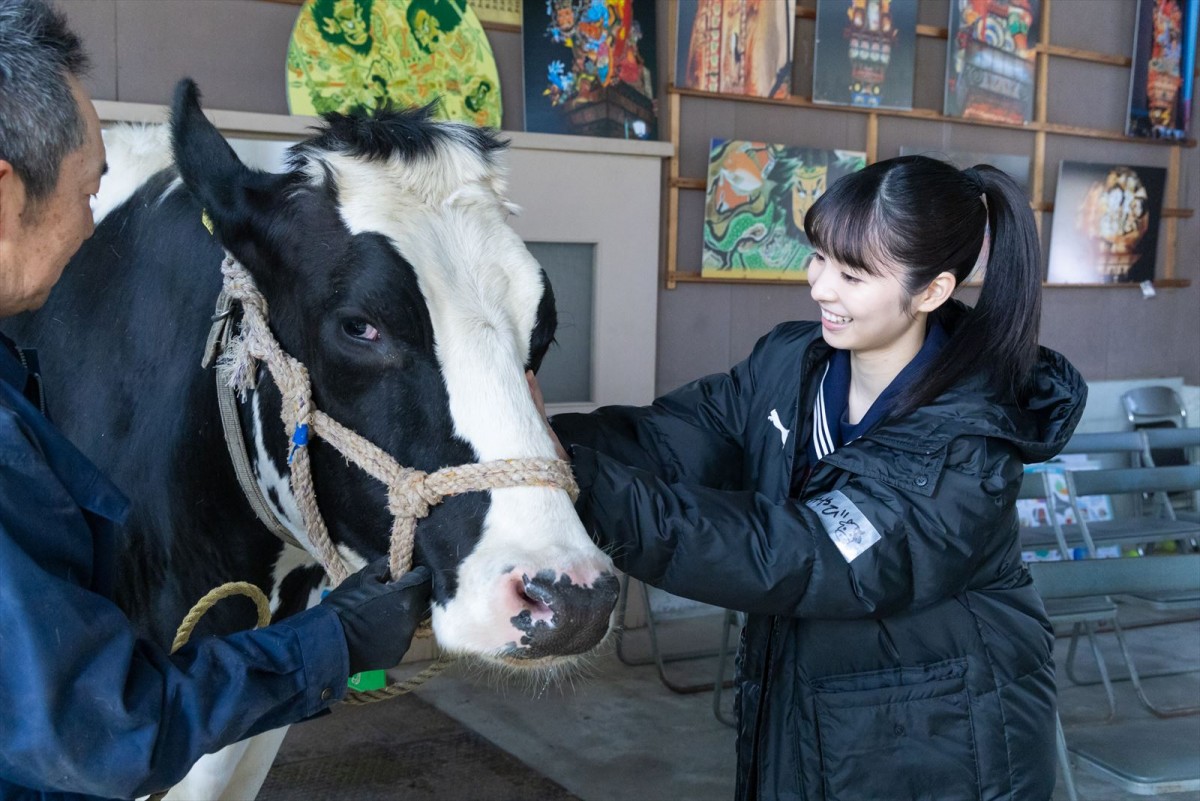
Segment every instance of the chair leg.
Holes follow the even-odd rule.
[[[1063,783],[1066,790],[1068,801],[1079,801],[1074,782],[1072,769],[1060,716],[1056,713],[1056,748],[1058,761],[1063,778]]]
[[[714,657],[718,655],[717,651],[707,650],[682,653],[664,657],[660,648],[658,640],[657,623],[651,606],[647,587],[643,582],[640,586],[645,607],[650,648],[649,657],[630,658],[624,651],[624,623],[627,607],[629,580],[626,579],[619,599],[618,618],[618,636],[616,640],[616,650],[619,661],[628,666],[643,666],[652,664],[656,666],[660,680],[670,691],[681,694],[690,694],[709,691],[715,688],[710,683],[684,684],[677,683],[669,677],[666,667],[667,663]],[[725,682],[726,686],[732,686],[732,682]]]
[[[1078,679],[1075,673],[1075,660],[1077,652],[1078,639],[1082,628],[1082,624],[1078,622],[1073,624],[1068,650],[1065,667],[1065,671],[1072,683],[1079,685],[1093,684],[1096,682],[1085,682]]]
[[[1133,686],[1141,703],[1155,716],[1161,718],[1166,718],[1186,716],[1200,713],[1200,706],[1191,706],[1164,708],[1155,705],[1148,698],[1142,685],[1123,631],[1114,619],[1114,631]]]
[[[737,621],[736,613],[731,610],[726,610],[723,617],[721,642],[718,657],[716,677],[714,682],[713,701],[713,712],[718,721],[729,726],[735,726],[737,721],[726,716],[721,705],[721,701],[725,684],[725,668],[729,651],[730,629],[736,625]]]
[[[1109,714],[1104,722],[1110,722],[1115,718],[1117,711],[1117,703],[1113,686],[1109,676],[1106,663],[1100,650],[1096,634],[1095,624],[1091,622],[1084,622],[1084,627],[1095,659],[1101,682],[1107,695],[1109,706]]]

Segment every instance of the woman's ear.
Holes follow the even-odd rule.
[[[953,274],[947,271],[942,271],[915,299],[916,303],[915,310],[921,312],[929,313],[937,309],[951,297],[957,286],[957,282]]]

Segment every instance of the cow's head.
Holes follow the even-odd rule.
[[[249,270],[269,304],[271,327],[284,349],[309,367],[316,407],[389,452],[401,464],[429,472],[455,464],[519,457],[554,458],[554,448],[526,387],[524,370],[537,368],[554,335],[556,307],[545,275],[506,221],[501,141],[485,129],[431,121],[428,109],[328,116],[316,136],[291,148],[289,170],[279,175],[246,168],[201,111],[195,85],[184,81],[176,92],[170,136],[182,181],[207,212],[219,241]],[[540,664],[590,649],[606,635],[617,591],[610,560],[590,542],[564,490],[522,486],[450,497],[417,527],[416,559],[434,570],[434,630],[442,647],[520,665]],[[319,439],[309,445],[318,502],[335,544],[352,568],[386,553],[391,522],[383,487]],[[304,533],[285,484],[287,441],[278,420],[278,394],[266,383],[253,400],[259,481],[297,534]]]

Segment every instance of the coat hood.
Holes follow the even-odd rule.
[[[1058,454],[1073,434],[1085,406],[1088,389],[1083,378],[1063,355],[1040,346],[1039,356],[1032,373],[1027,397],[1020,402],[1010,394],[999,392],[989,386],[986,376],[976,373],[945,392],[931,403],[903,418],[886,422],[864,437],[895,447],[929,453],[942,449],[954,438],[966,435],[986,436],[1007,440],[1017,447],[1025,464],[1044,462]],[[954,301],[940,321],[952,335],[969,308],[959,302]],[[818,326],[815,331],[818,343],[823,344]]]

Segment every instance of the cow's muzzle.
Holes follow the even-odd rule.
[[[532,576],[524,575],[514,580],[513,589],[523,610],[511,619],[512,625],[523,633],[518,644],[504,656],[511,658],[532,659],[579,654],[593,649],[608,632],[611,615],[619,594],[619,580],[610,573],[601,573],[589,586],[575,584],[568,575],[546,570]]]

